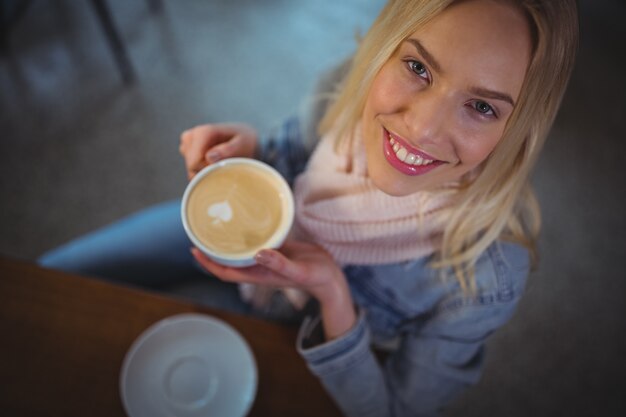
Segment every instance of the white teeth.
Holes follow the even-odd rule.
[[[393,148],[393,150],[399,160],[409,165],[422,166],[431,164],[434,160],[425,159],[421,156],[410,153],[394,139],[390,137],[389,140]]]
[[[401,147],[402,148],[398,151],[397,151],[396,155],[399,160],[404,162],[406,157],[407,157],[408,152],[407,151],[405,148]]]

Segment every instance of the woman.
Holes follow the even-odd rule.
[[[577,39],[577,15],[574,1],[507,1],[485,0],[443,1],[392,0],[387,4],[361,44],[320,125],[321,136],[313,151],[301,140],[296,120],[285,124],[282,137],[259,144],[255,130],[243,125],[204,125],[183,132],[180,146],[190,177],[206,165],[230,156],[255,156],[276,165],[293,184],[297,207],[295,237],[278,250],[261,250],[257,255],[258,266],[242,269],[227,268],[213,263],[194,248],[191,254],[202,267],[223,281],[247,285],[257,291],[247,294],[258,309],[263,288],[296,288],[311,296],[320,313],[302,325],[296,347],[347,416],[410,416],[435,414],[468,385],[479,380],[485,339],[510,318],[521,296],[531,263],[540,216],[529,184],[529,175],[555,116],[572,69]],[[80,269],[103,275],[101,257],[117,258],[104,250],[87,262],[79,255]],[[71,270],[62,258],[71,248],[46,257],[44,264]],[[126,226],[115,234],[131,236],[140,248],[147,235]],[[160,253],[182,253],[180,238],[160,247]],[[147,258],[138,264],[139,256],[125,254],[134,265],[151,264],[156,252],[144,248]],[[77,255],[91,243],[97,249],[100,233],[72,247]],[[371,346],[386,346],[390,353],[383,363],[378,361]],[[151,212],[163,218],[175,212],[176,206]],[[141,224],[149,214],[142,214],[135,220]]]

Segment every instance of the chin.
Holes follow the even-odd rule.
[[[368,175],[373,185],[382,192],[390,196],[399,197],[408,195],[414,192],[403,180],[392,167],[386,165],[386,161],[382,160],[372,160],[368,158]]]
[[[371,178],[374,185],[377,189],[386,194],[390,196],[397,197],[407,196],[416,192],[416,190],[412,190],[408,189],[405,185],[397,181],[392,181],[378,180],[375,178]]]

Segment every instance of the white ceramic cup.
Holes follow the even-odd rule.
[[[223,265],[234,267],[246,267],[256,264],[254,257],[259,250],[265,248],[277,248],[281,246],[291,229],[294,218],[294,201],[291,189],[280,173],[267,164],[257,160],[248,158],[229,158],[208,166],[198,172],[187,186],[183,195],[181,207],[181,217],[184,228],[191,242],[212,260]],[[251,210],[255,213],[267,208],[267,198],[274,198],[279,199],[280,217],[275,228],[269,237],[257,246],[235,253],[229,253],[212,245],[208,242],[207,232],[202,239],[198,233],[193,231],[192,223],[198,228],[198,221],[191,221],[188,213],[191,204],[197,209],[199,202],[189,203],[196,186],[206,187],[211,185],[209,180],[203,181],[209,176],[229,167],[241,166],[249,168],[247,172],[257,173],[261,176],[258,181],[270,181],[275,191],[275,195],[271,192],[262,194],[264,198],[260,199],[258,193],[249,200],[254,207],[246,207],[246,211]],[[244,213],[239,213],[236,204],[228,200],[232,198],[231,189],[241,194],[241,187],[237,187],[236,180],[233,179],[232,184],[228,183],[228,191],[218,198],[219,202],[206,203],[206,207],[201,206],[201,210],[206,212],[206,221],[215,224],[223,222],[226,227],[228,222],[235,222]],[[236,239],[238,235],[232,233],[226,237]],[[276,200],[271,207],[276,207]]]

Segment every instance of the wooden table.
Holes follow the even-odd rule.
[[[252,318],[227,313],[146,292],[91,279],[44,269],[25,262],[0,258],[0,414],[7,416],[93,416],[125,416],[119,393],[119,376],[124,356],[134,340],[150,325],[168,316],[191,312],[209,314],[228,322],[247,340],[255,356],[259,377],[257,395],[249,416],[325,416],[336,416],[340,414],[315,377],[310,374],[303,360],[295,350],[296,329]]]

